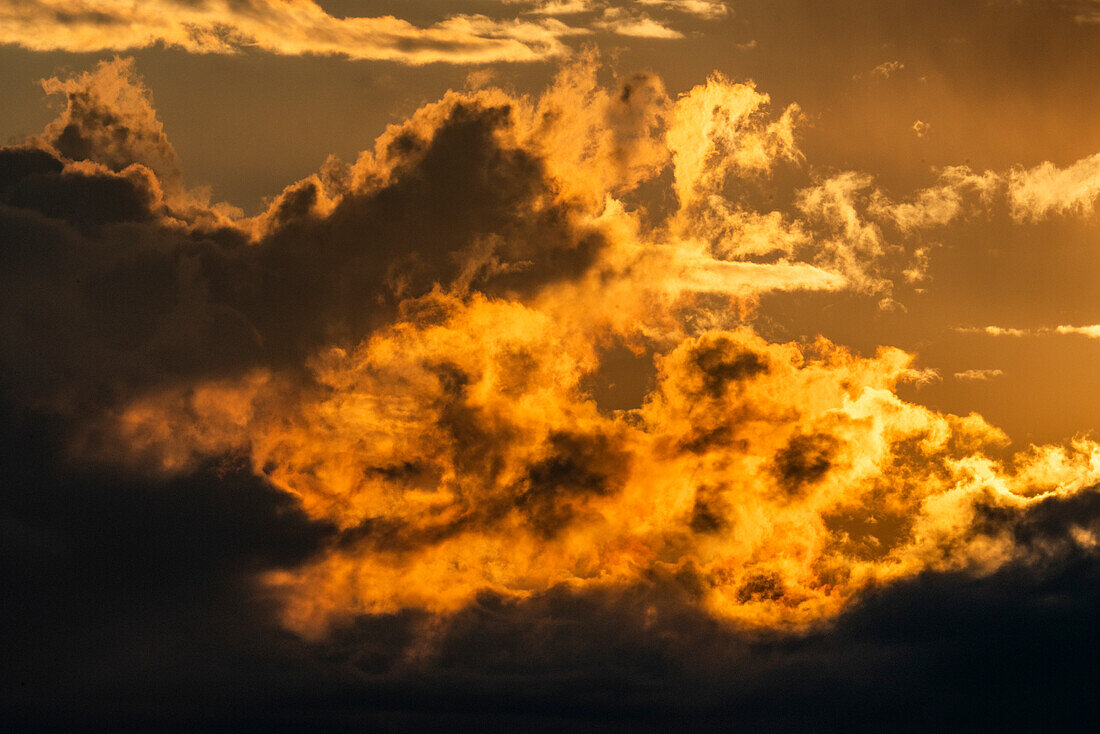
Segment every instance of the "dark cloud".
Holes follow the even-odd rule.
[[[0,632],[4,653],[0,718],[12,725],[83,730],[145,717],[169,722],[193,715],[188,709],[202,701],[227,714],[251,686],[268,685],[285,690],[306,663],[291,637],[277,628],[273,603],[255,591],[256,573],[302,562],[323,545],[332,529],[308,519],[288,496],[253,476],[231,457],[184,477],[163,481],[113,471],[77,468],[66,462],[65,426],[56,420],[30,416],[7,405],[0,412],[0,438],[5,448],[0,466],[5,478],[0,495],[0,573],[7,600],[0,610]]]
[[[341,727],[373,726],[396,731],[486,730],[657,731],[686,726],[708,731],[758,727],[788,731],[916,730],[960,726],[975,730],[1084,731],[1091,725],[1090,691],[1099,682],[1092,661],[1100,650],[1090,626],[1100,587],[1095,558],[1073,558],[1041,577],[1015,566],[983,580],[959,574],[925,576],[874,595],[828,632],[783,639],[740,637],[684,602],[683,593],[668,585],[579,594],[559,588],[523,603],[485,595],[450,621],[429,657],[409,657],[431,624],[415,612],[362,618],[322,643],[307,644],[276,634],[250,607],[247,626],[196,604],[183,613],[147,603],[121,617],[126,649],[115,648],[95,617],[64,617],[76,628],[58,627],[57,608],[45,608],[53,635],[75,637],[51,648],[36,637],[34,655],[50,652],[49,665],[17,670],[18,689],[6,691],[12,721],[92,727],[126,721],[158,726]],[[26,634],[28,620],[15,618]]]
[[[98,226],[131,222],[144,222],[153,219],[153,207],[157,198],[154,182],[137,172],[131,177],[120,177],[107,172],[89,171],[63,171],[64,164],[46,151],[32,148],[0,148],[0,202],[12,208],[34,211],[48,218],[62,221],[85,233],[93,233]]]
[[[577,505],[587,497],[605,495],[616,491],[623,486],[629,466],[629,455],[616,446],[613,438],[600,434],[590,435],[556,432],[549,437],[545,457],[529,466],[516,495],[517,505],[528,517],[531,524],[543,535],[552,536],[566,526],[578,510]]]
[[[428,138],[411,131],[394,139],[387,153],[410,161],[399,167],[394,183],[374,190],[346,196],[327,217],[309,216],[308,198],[317,195],[307,187],[284,200],[277,212],[278,228],[258,247],[264,290],[257,305],[257,327],[262,334],[272,333],[272,350],[295,359],[322,344],[357,338],[379,324],[379,313],[391,313],[401,300],[426,293],[434,283],[450,284],[468,264],[475,246],[485,245],[498,265],[478,273],[473,286],[489,294],[524,293],[555,279],[579,275],[592,262],[603,242],[597,233],[577,232],[570,223],[568,210],[562,205],[541,206],[537,202],[553,194],[539,160],[526,151],[503,148],[494,135],[507,124],[508,109],[459,104]]]
[[[703,486],[696,489],[696,495],[690,522],[690,526],[693,531],[701,533],[715,533],[725,528],[728,524],[727,519],[729,512],[728,504],[722,498],[720,488],[708,486]]]
[[[76,87],[66,87],[70,105],[62,122],[31,145],[0,150],[0,584],[0,722],[8,729],[364,729],[419,731],[916,730],[1091,729],[1100,639],[1091,628],[1100,600],[1100,496],[1092,491],[1015,506],[979,504],[974,536],[1009,537],[1021,553],[994,573],[933,572],[871,590],[829,623],[787,632],[747,631],[711,615],[701,603],[713,578],[671,542],[635,581],[531,587],[507,595],[486,591],[451,615],[418,611],[345,615],[328,635],[311,640],[288,632],[265,574],[302,569],[328,552],[363,551],[397,556],[517,517],[548,544],[589,507],[622,491],[627,477],[649,486],[614,432],[596,428],[549,429],[510,465],[518,427],[489,419],[469,395],[478,377],[451,361],[428,366],[439,392],[426,402],[453,474],[454,512],[435,524],[382,514],[343,528],[310,517],[296,497],[276,487],[273,466],[254,472],[248,456],[222,451],[171,475],[80,460],[74,453],[74,424],[98,419],[137,395],[264,367],[299,378],[320,347],[348,344],[399,318],[439,324],[447,314],[436,283],[463,299],[473,292],[522,298],[587,270],[605,242],[574,222],[537,155],[506,145],[508,106],[456,101],[429,127],[410,125],[379,154],[394,164],[390,176],[351,188],[346,177],[300,181],[275,201],[256,239],[206,208],[202,218],[184,216],[203,205],[163,186],[178,168],[158,125],[138,106],[127,115]],[[694,415],[685,449],[702,454],[721,443],[736,454],[756,407],[746,404],[745,385],[784,366],[726,334],[707,333],[682,350],[678,382]],[[783,434],[761,459],[790,496],[803,494],[833,471],[839,440],[824,433]],[[743,509],[730,485],[698,485],[685,528],[714,540]],[[427,456],[368,465],[362,474],[401,490],[439,487],[444,463]],[[756,571],[735,587],[739,604],[782,603],[789,592],[781,575]],[[853,544],[908,532],[900,521],[884,532],[854,513],[832,519]],[[517,347],[501,363],[514,373],[530,372],[533,357]],[[623,359],[649,385],[649,354],[641,367]],[[470,486],[504,490],[485,501]],[[622,101],[649,88],[636,80]]]
[[[765,357],[744,349],[724,335],[706,335],[699,340],[690,357],[701,378],[706,393],[717,398],[723,395],[730,384],[767,372],[768,366]]]
[[[266,235],[255,243],[232,227],[180,226],[148,169],[119,158],[112,169],[75,166],[40,148],[10,148],[0,151],[0,253],[5,310],[3,362],[16,395],[23,401],[58,404],[76,399],[105,401],[184,378],[231,376],[259,366],[281,369],[300,367],[320,346],[352,342],[396,315],[400,303],[428,293],[435,284],[453,285],[462,274],[475,289],[497,295],[529,293],[548,282],[582,273],[602,247],[600,235],[576,230],[562,204],[539,204],[553,194],[538,159],[521,150],[504,148],[494,134],[507,124],[508,109],[459,103],[434,130],[396,138],[398,163],[392,182],[346,193],[329,214],[317,213],[318,185],[310,180],[290,188],[273,207]],[[125,141],[136,136],[125,130],[107,137]],[[488,267],[470,266],[476,251]],[[94,123],[84,116],[81,129]]]
[[[1063,542],[1073,528],[1097,528],[1100,510],[1093,495],[1042,501],[1032,509],[990,519],[989,533],[1007,530],[1035,549],[1062,543],[1039,567],[1026,560],[987,576],[930,573],[872,592],[830,627],[800,635],[744,634],[709,616],[693,603],[699,587],[687,576],[654,577],[647,584],[574,592],[561,586],[520,601],[487,594],[445,622],[414,611],[355,618],[321,641],[308,642],[281,630],[274,605],[254,583],[255,573],[300,564],[337,537],[332,527],[307,519],[290,498],[239,467],[231,455],[173,480],[153,480],[113,470],[75,468],[65,460],[64,425],[7,407],[2,414],[2,583],[7,601],[0,609],[3,644],[1,714],[8,728],[81,730],[126,725],[158,728],[353,728],[365,726],[394,731],[488,730],[577,731],[762,728],[793,731],[916,730],[960,726],[975,730],[1084,731],[1090,727],[1100,641],[1091,627],[1100,598],[1100,559],[1088,544]],[[744,585],[747,598],[774,592],[774,582],[763,576]],[[562,438],[556,456],[587,456],[574,439]],[[550,458],[554,466],[581,459]]]
[[[837,447],[837,440],[828,434],[797,435],[788,442],[787,446],[776,455],[774,469],[781,486],[789,493],[796,493],[805,485],[820,481],[832,467],[832,459]]]

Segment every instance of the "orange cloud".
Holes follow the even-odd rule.
[[[955,373],[954,377],[959,380],[972,381],[986,381],[1001,376],[1005,373],[999,369],[971,369]]]
[[[679,39],[684,35],[672,26],[678,15],[714,20],[727,14],[726,4],[713,0],[650,0],[643,4],[674,17],[658,19],[622,5],[583,1],[533,3],[504,1],[519,8],[517,17],[503,19],[474,14],[454,14],[430,26],[419,26],[391,15],[372,17],[332,15],[314,0],[212,0],[200,3],[170,0],[135,3],[118,0],[1,0],[0,24],[6,30],[2,42],[37,51],[63,50],[72,52],[119,51],[162,45],[197,53],[236,53],[250,48],[286,55],[329,55],[412,64],[444,63],[467,64],[544,61],[570,55],[567,39],[591,35],[596,29],[627,37]],[[568,25],[558,17],[596,14],[586,25]]]
[[[93,296],[69,314],[57,308],[34,311],[54,350],[47,377],[11,366],[25,393],[59,410],[91,395],[100,400],[73,453],[171,475],[217,457],[241,461],[334,530],[334,541],[309,565],[263,578],[283,603],[288,626],[313,635],[356,615],[415,608],[446,616],[488,590],[517,600],[558,587],[593,590],[671,579],[700,610],[750,629],[804,629],[832,618],[868,589],[929,570],[993,571],[1025,552],[997,519],[1051,498],[1090,492],[1100,479],[1100,445],[1090,440],[1028,449],[1004,461],[1005,435],[980,417],[944,414],[899,398],[897,386],[933,378],[909,354],[885,346],[864,357],[826,341],[771,343],[745,326],[743,317],[767,291],[887,289],[891,251],[882,229],[935,226],[964,213],[995,184],[963,168],[944,171],[939,184],[898,205],[877,191],[869,177],[847,171],[799,191],[797,212],[753,208],[733,183],[766,181],[776,167],[801,165],[796,106],[771,115],[765,94],[717,75],[674,100],[652,75],[632,76],[613,92],[596,84],[594,58],[567,67],[540,99],[520,98],[495,89],[449,94],[389,129],[351,165],[336,161],[288,189],[255,219],[207,207],[180,186],[177,200],[158,189],[158,170],[174,170],[175,159],[143,91],[124,60],[49,86],[69,96],[62,119],[23,147],[5,151],[49,196],[10,200],[41,228],[62,285],[82,279]],[[603,410],[591,390],[614,344],[651,358],[656,377],[631,409]],[[674,207],[657,217],[632,204],[631,193],[664,174]],[[115,211],[58,210],[75,186],[74,207],[103,189],[132,205]],[[36,258],[20,266],[38,294],[58,290]],[[156,308],[129,308],[137,292]],[[126,114],[94,114],[100,106],[114,106]]]
[[[1063,214],[1071,212],[1089,213],[1100,190],[1100,153],[1080,160],[1065,168],[1059,168],[1047,161],[1029,169],[1017,168],[1008,175],[1010,205],[1013,216],[1021,220],[1037,221],[1053,214]]]
[[[0,23],[5,29],[3,41],[37,51],[61,50],[77,52],[136,49],[161,44],[197,53],[233,53],[249,47],[286,55],[316,54],[344,56],[355,59],[390,60],[409,64],[516,62],[535,61],[565,55],[568,50],[561,38],[585,34],[584,29],[572,28],[556,20],[495,20],[479,15],[456,15],[429,27],[419,27],[393,16],[339,18],[329,14],[313,0],[251,0],[241,3],[218,0],[196,3],[162,0],[134,3],[111,0],[37,0],[30,2],[0,1]]]

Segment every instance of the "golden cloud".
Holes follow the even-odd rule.
[[[900,231],[939,225],[980,204],[996,180],[961,169],[946,169],[939,184],[898,205],[877,192],[869,176],[847,171],[798,191],[796,212],[751,208],[732,184],[766,180],[777,167],[802,165],[796,106],[772,115],[766,94],[718,75],[672,100],[656,77],[640,74],[611,91],[596,84],[594,58],[568,67],[538,100],[490,90],[449,94],[389,129],[350,166],[335,161],[287,190],[254,219],[211,207],[179,185],[173,199],[154,185],[176,161],[128,62],[114,61],[87,75],[46,84],[70,99],[60,121],[10,156],[57,191],[101,185],[141,194],[130,209],[50,225],[75,244],[56,260],[102,290],[72,315],[45,311],[68,350],[53,367],[85,394],[107,394],[73,452],[170,474],[215,457],[235,457],[335,529],[335,540],[310,564],[263,578],[283,603],[288,626],[315,635],[346,618],[413,608],[444,615],[468,606],[483,590],[519,599],[557,587],[589,590],[671,579],[711,616],[751,629],[802,629],[831,619],[867,589],[931,570],[992,571],[1024,553],[996,518],[1049,498],[1091,492],[1100,478],[1100,444],[1083,438],[1066,447],[1037,446],[1004,460],[1005,435],[980,417],[944,414],[900,399],[897,385],[930,378],[904,351],[885,347],[865,357],[826,341],[771,343],[744,325],[761,293],[797,290],[884,290],[913,257],[885,241],[884,222]],[[604,410],[590,390],[614,344],[653,359],[655,380],[635,408]],[[660,217],[631,202],[634,191],[666,173],[674,206]],[[48,392],[60,381],[12,371],[56,407],[77,398]],[[144,288],[162,301],[136,316],[115,293]],[[63,219],[51,201],[17,201],[41,220]],[[106,120],[133,133],[122,136],[97,128]]]

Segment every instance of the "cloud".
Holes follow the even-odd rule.
[[[1100,191],[1100,153],[1080,160],[1065,168],[1059,168],[1047,161],[1029,169],[1018,168],[1008,173],[1009,197],[1011,212],[1018,220],[1037,221],[1053,214],[1079,213],[1084,214],[1091,212],[1094,200]]]
[[[1085,336],[1091,338],[1100,338],[1100,325],[1073,326],[1065,325],[1060,325],[1055,328],[1055,332],[1059,334],[1071,334]]]
[[[1058,4],[1067,11],[1074,13],[1073,18],[1076,23],[1086,25],[1091,25],[1100,24],[1100,9],[1098,9],[1095,0],[1078,0],[1068,1]]]
[[[620,8],[608,8],[604,12],[601,20],[595,23],[596,27],[624,36],[659,39],[673,39],[682,38],[683,34],[645,15],[626,11]]]
[[[415,65],[435,63],[472,64],[545,61],[572,55],[567,40],[586,37],[597,30],[635,38],[676,39],[684,37],[673,25],[684,17],[713,20],[727,15],[727,5],[716,0],[655,0],[629,5],[573,0],[566,2],[505,2],[523,8],[514,19],[455,13],[429,26],[418,26],[392,15],[373,17],[332,15],[314,0],[211,0],[203,2],[160,0],[136,4],[113,0],[1,0],[0,20],[6,31],[3,42],[35,51],[99,52],[166,46],[194,53],[230,54],[254,49],[284,55],[320,55],[395,62]],[[570,25],[559,19],[586,15],[600,13],[596,18],[581,18],[582,25]],[[655,18],[637,10],[639,5],[668,17]]]
[[[983,534],[1007,533],[1024,549],[1021,560],[983,577],[964,572],[928,573],[874,590],[828,627],[795,637],[746,635],[698,610],[690,585],[667,573],[632,587],[576,590],[561,586],[520,599],[486,593],[445,622],[414,611],[362,617],[324,639],[309,642],[280,630],[269,600],[249,580],[257,569],[295,566],[331,539],[332,529],[309,521],[287,496],[244,471],[213,467],[169,482],[62,468],[55,426],[41,419],[17,421],[5,410],[0,436],[13,450],[0,458],[4,473],[2,578],[16,600],[0,609],[4,680],[0,705],[10,728],[111,726],[121,720],[165,728],[341,727],[349,722],[397,731],[510,727],[602,731],[611,724],[667,726],[721,732],[731,725],[800,728],[835,719],[837,730],[965,722],[973,728],[1005,724],[1087,728],[1093,711],[1081,703],[1097,682],[1091,612],[1100,599],[1100,565],[1090,538],[1098,532],[1096,493],[1043,500],[1020,512],[983,511]],[[988,667],[996,658],[1016,661],[1005,669]]]
[[[1029,330],[1003,327],[991,325],[984,327],[956,327],[954,330],[961,333],[981,333],[993,336],[1023,337],[1033,333]]]
[[[873,79],[885,80],[905,68],[904,63],[896,60],[889,60],[876,66],[868,72],[855,74],[853,78],[858,80],[865,77],[869,77]]]
[[[612,90],[598,84],[594,56],[564,67],[545,94],[529,99],[494,89],[448,94],[390,127],[352,163],[331,160],[250,219],[187,188],[180,163],[130,62],[118,60],[46,85],[68,104],[42,134],[0,151],[0,435],[6,442],[2,504],[5,585],[20,602],[3,610],[8,665],[29,690],[2,700],[25,720],[156,720],[168,710],[198,721],[364,716],[384,723],[387,705],[418,715],[548,711],[568,699],[578,716],[644,711],[673,722],[687,710],[729,726],[729,712],[761,725],[789,722],[788,701],[840,701],[874,722],[937,676],[939,625],[982,650],[983,599],[1019,615],[1010,644],[1026,653],[1035,622],[1057,618],[1051,587],[1085,610],[1094,601],[1100,444],[1083,437],[1065,446],[1033,446],[1005,458],[1008,438],[978,415],[950,415],[901,399],[899,386],[933,379],[909,353],[886,347],[861,355],[825,340],[768,341],[745,320],[766,292],[875,292],[917,255],[888,240],[980,211],[991,182],[967,169],[944,169],[935,185],[896,202],[859,173],[806,174],[783,209],[754,204],[803,164],[797,106],[772,112],[762,91],[717,75],[674,99],[654,75],[623,76]],[[592,387],[616,347],[638,356],[652,376],[634,407],[601,407]],[[874,672],[899,683],[870,708],[851,684]],[[662,187],[668,208],[644,210],[636,195],[641,186]],[[209,692],[209,704],[196,708],[181,678]],[[1045,639],[1074,652],[1057,625]]]
[[[730,11],[728,5],[722,0],[638,0],[639,4],[673,10],[706,19],[714,19],[726,16]]]
[[[929,132],[931,128],[931,124],[917,119],[912,125],[912,129],[918,138],[924,138]]]
[[[911,232],[944,226],[963,216],[979,214],[987,210],[1001,190],[1001,183],[999,178],[992,170],[979,174],[964,166],[949,166],[938,171],[938,184],[917,191],[910,201],[895,202],[879,191],[874,191],[870,205],[870,213],[877,218],[889,220],[903,232]]]
[[[999,369],[971,369],[955,373],[954,377],[959,380],[968,381],[986,381],[1001,376],[1005,373]]]
[[[1100,325],[1087,325],[1081,326],[1060,325],[1053,327],[1043,327],[1032,329],[1009,328],[996,326],[978,327],[959,327],[954,330],[964,333],[983,333],[993,336],[1021,337],[1056,334],[1061,335],[1078,335],[1093,338],[1100,338]]]
[[[548,0],[550,1],[538,3],[530,12],[539,15],[570,15],[590,12],[594,10],[596,4],[590,0]]]
[[[224,0],[196,3],[179,0],[159,0],[137,4],[107,0],[35,0],[29,3],[6,0],[0,4],[0,18],[6,30],[4,42],[37,51],[63,50],[73,52],[120,51],[162,44],[195,53],[235,53],[250,47],[284,55],[318,54],[343,56],[354,59],[386,60],[412,64],[455,63],[528,62],[563,56],[569,51],[561,39],[586,33],[583,29],[571,28],[556,20],[494,20],[480,15],[454,15],[430,27],[419,27],[395,17],[334,17],[312,0],[249,0],[240,3]]]

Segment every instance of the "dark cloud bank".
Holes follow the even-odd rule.
[[[999,527],[1011,526],[1021,542],[1044,548],[1044,565],[1017,564],[980,580],[963,574],[928,574],[871,595],[829,629],[801,637],[743,637],[688,605],[682,586],[664,578],[637,588],[577,595],[555,589],[522,603],[485,596],[449,623],[426,658],[414,651],[429,622],[416,612],[362,618],[323,642],[304,642],[279,627],[272,605],[251,581],[257,571],[298,564],[333,537],[333,529],[307,519],[289,499],[242,469],[212,466],[164,483],[113,472],[67,467],[58,439],[65,427],[7,408],[3,411],[3,586],[7,600],[0,611],[4,653],[1,706],[7,727],[31,730],[245,728],[271,729],[488,730],[581,731],[698,729],[903,730],[964,726],[974,730],[1091,730],[1100,643],[1093,627],[1100,600],[1100,563],[1074,546],[1048,554],[1074,524],[1100,530],[1100,506],[1093,495],[1042,504],[1026,516],[990,518]]]
[[[256,366],[293,370],[317,347],[362,333],[391,315],[401,299],[458,277],[456,257],[486,232],[523,248],[499,256],[534,266],[483,277],[479,289],[520,293],[583,268],[600,246],[598,236],[576,231],[554,207],[521,217],[547,185],[537,160],[493,142],[501,111],[457,106],[430,140],[398,138],[406,164],[394,184],[345,198],[325,217],[313,213],[316,186],[304,185],[286,194],[260,244],[229,227],[166,226],[164,192],[123,145],[113,145],[101,168],[65,166],[104,147],[88,136],[89,125],[112,130],[111,140],[160,145],[156,137],[135,135],[105,110],[85,109],[50,141],[0,151],[0,391],[0,589],[0,719],[5,730],[263,730],[338,729],[421,731],[914,730],[1094,730],[1100,644],[1100,558],[1081,544],[1066,541],[1074,527],[1100,531],[1100,502],[1092,492],[1038,504],[1026,512],[991,511],[975,532],[1010,532],[1040,560],[1021,560],[985,577],[930,573],[871,593],[829,627],[801,635],[749,636],[713,619],[691,603],[689,581],[656,577],[634,587],[583,593],[554,588],[521,602],[486,595],[442,625],[415,611],[363,617],[320,641],[301,640],[278,624],[276,602],[256,581],[259,572],[298,566],[341,537],[333,527],[309,518],[291,498],[254,475],[241,457],[223,456],[171,479],[73,459],[70,440],[86,420],[144,390],[192,378],[239,374]],[[830,444],[811,435],[775,468],[795,484],[815,480],[830,453]],[[750,373],[764,366],[747,360],[729,369]]]

